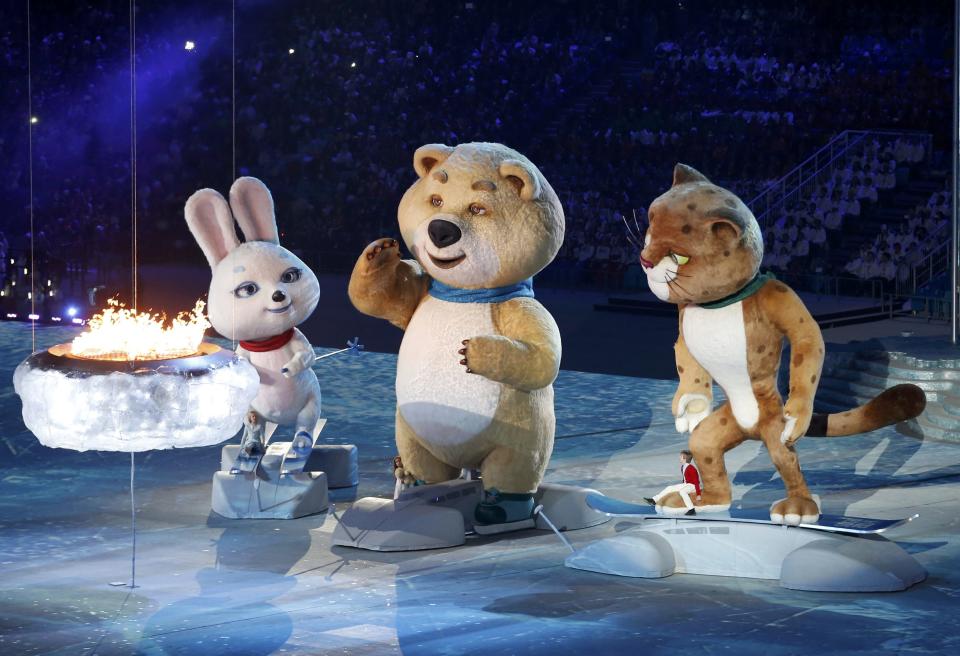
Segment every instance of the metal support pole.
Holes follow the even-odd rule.
[[[131,577],[130,588],[136,588],[135,578],[136,560],[136,521],[135,514],[136,510],[135,499],[135,454],[132,450],[130,453],[130,491],[131,513],[132,546],[131,565]]]
[[[131,519],[131,534],[132,538],[131,551],[131,576],[129,582],[118,581],[109,583],[110,586],[117,587],[126,587],[132,589],[137,587],[136,582],[136,522],[135,483],[135,452],[130,451],[130,474],[129,485],[130,497]]]

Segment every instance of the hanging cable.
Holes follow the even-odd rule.
[[[138,308],[138,235],[137,206],[137,165],[136,102],[136,51],[135,47],[136,33],[135,4],[134,0],[130,0],[129,16],[130,50],[130,106],[131,126],[130,131],[131,155],[131,214],[132,228],[131,233],[132,307],[135,312]]]
[[[236,0],[232,0],[231,27],[232,31],[231,52],[232,90],[231,116],[232,132],[232,173],[231,182],[236,179],[237,175],[236,156]]]
[[[32,141],[34,118],[32,110],[32,61],[31,38],[31,1],[27,0],[26,6],[27,52],[28,75],[27,80],[28,91],[27,95],[28,111],[28,139],[29,215],[30,250],[30,290],[29,297],[31,309],[31,322],[32,352],[37,351],[36,336],[36,305],[35,276],[35,238],[34,215],[34,171]]]
[[[230,183],[236,180],[237,173],[236,158],[236,0],[232,0],[231,16],[231,121],[232,165]],[[232,341],[232,347],[235,352],[237,348],[236,329],[236,296],[232,301],[233,336]]]

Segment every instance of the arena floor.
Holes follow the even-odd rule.
[[[227,521],[209,511],[211,476],[219,461],[219,447],[140,454],[137,463],[137,589],[110,587],[107,582],[128,579],[130,564],[130,520],[127,454],[71,452],[44,448],[22,426],[19,400],[6,382],[0,389],[0,433],[5,451],[0,500],[0,654],[583,654],[656,654],[947,653],[958,648],[960,621],[954,612],[960,588],[956,564],[960,551],[960,446],[907,438],[890,429],[846,440],[804,439],[799,447],[809,485],[822,498],[825,512],[889,518],[920,512],[920,519],[889,534],[929,571],[928,580],[905,592],[889,594],[826,594],[784,590],[774,581],[681,575],[658,580],[623,579],[564,568],[565,547],[550,533],[530,530],[494,539],[470,539],[464,547],[436,551],[384,554],[331,546],[334,517],[323,515],[288,521]],[[547,479],[591,487],[633,501],[673,481],[677,453],[685,441],[674,432],[669,414],[672,382],[564,371],[556,384],[558,438]],[[323,436],[358,444],[361,458],[361,496],[391,493],[394,355],[367,353],[358,358],[330,358],[318,364],[328,425]],[[766,507],[782,493],[781,483],[760,446],[748,442],[733,452],[728,462],[737,501],[745,507]],[[31,345],[28,326],[0,323],[0,375],[5,382]],[[599,527],[567,534],[576,547],[626,529],[635,522],[615,520]],[[67,329],[44,329],[37,334],[41,346],[64,340]]]

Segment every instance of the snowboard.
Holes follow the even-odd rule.
[[[637,504],[594,493],[586,496],[586,503],[593,509],[606,514],[620,516],[639,516],[645,519],[668,519],[688,521],[724,521],[742,523],[768,524],[774,526],[783,526],[770,520],[768,511],[760,509],[731,509],[725,512],[675,516],[658,514],[653,506],[646,504]],[[881,519],[839,515],[821,514],[817,522],[812,524],[802,523],[797,526],[787,526],[787,528],[799,528],[854,535],[869,535],[878,534],[916,519],[919,514],[900,519]]]

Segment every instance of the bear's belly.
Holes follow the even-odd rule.
[[[285,378],[279,370],[289,361],[293,354],[287,348],[274,351],[251,353],[250,358],[260,377],[260,387],[251,407],[267,420],[282,426],[289,426],[296,423],[297,416],[307,399],[313,387],[317,385],[315,376],[311,370],[306,370],[292,378]]]
[[[751,429],[759,419],[759,407],[752,386],[748,369],[746,334],[741,301],[722,308],[706,309],[693,305],[685,307],[682,329],[684,340],[690,353],[724,391],[731,405],[731,409],[737,422],[742,428]]]
[[[458,364],[463,357],[457,352],[464,347],[461,342],[474,336],[495,334],[490,304],[476,303],[453,303],[428,296],[417,309],[408,326],[399,350],[396,385],[398,408],[405,421],[424,442],[447,446],[464,444],[489,426],[497,409],[501,391],[500,384],[477,375],[466,373],[465,366]]]

